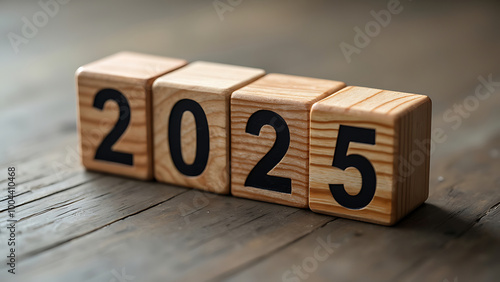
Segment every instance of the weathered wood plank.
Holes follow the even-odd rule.
[[[137,181],[121,177],[105,176],[77,186],[72,189],[65,189],[61,192],[52,194],[39,201],[34,201],[17,209],[15,215],[19,229],[16,233],[20,236],[18,240],[19,248],[17,254],[18,258],[22,259],[47,250],[84,235],[92,232],[112,223],[123,219],[131,215],[152,207],[188,190],[182,188],[172,187],[156,183]],[[71,183],[65,183],[70,188]]]
[[[86,173],[80,163],[76,148],[76,139],[72,138],[69,142],[62,143],[64,150],[49,151],[46,155],[37,157],[28,161],[13,165],[16,169],[16,174],[15,179],[16,187],[14,196],[16,208],[25,204],[77,186],[102,176],[103,175],[87,172]],[[8,189],[6,177],[0,184],[0,203],[5,203],[5,206],[0,207],[0,212],[6,211],[7,207],[6,202],[8,198],[7,189]],[[7,171],[7,166],[1,168],[1,171]]]
[[[21,260],[20,267],[25,270],[22,277],[28,279],[68,279],[72,277],[81,277],[105,280],[110,274],[110,270],[124,268],[142,281],[161,281],[165,279],[207,280],[230,270],[249,263],[282,247],[296,240],[335,218],[316,214],[306,210],[240,199],[234,197],[213,195],[192,190],[167,201],[153,208],[149,209],[49,250]],[[127,209],[127,205],[136,205],[138,195],[125,197],[125,192],[131,192],[130,184],[127,182],[111,188],[102,187],[96,188],[86,187],[86,192],[72,201],[62,197],[58,207],[52,206],[56,210],[45,210],[30,221],[34,229],[38,222],[51,221],[58,216],[62,218],[71,216],[79,211],[83,214],[82,221],[91,226],[101,225],[105,222],[101,217],[108,218],[117,213],[126,214],[122,209]],[[41,226],[43,230],[61,239],[89,227],[72,227],[69,219],[61,221],[62,227],[56,231],[50,231],[50,226]],[[151,187],[141,187],[134,191],[159,197]],[[164,193],[172,193],[181,189],[163,185]],[[54,239],[44,239],[44,245],[48,245]],[[37,210],[33,208],[29,214],[34,214]],[[127,201],[123,206],[119,201]],[[72,189],[73,196],[77,189]]]
[[[451,240],[443,247],[417,267],[410,269],[400,277],[401,280],[414,281],[442,281],[444,276],[449,281],[498,281],[498,267],[500,259],[500,213],[499,202],[484,214],[473,227],[461,236]]]
[[[57,149],[47,149],[43,146],[39,147],[42,154],[23,157],[16,161],[8,161],[0,166],[0,172],[6,172],[8,167],[16,167],[16,176],[17,174],[16,184],[19,185],[41,178],[52,175],[58,177],[61,181],[69,173],[82,169],[79,158],[78,152],[76,148],[76,135],[73,131],[72,137],[59,142],[55,141],[53,142],[59,145]],[[7,192],[7,187],[4,185],[8,180],[2,177],[0,180],[0,193],[2,193],[1,198]]]
[[[34,201],[36,201],[60,192],[75,188],[83,184],[87,183],[104,176],[104,175],[97,173],[87,172],[80,168],[79,170],[67,173],[66,177],[62,179],[58,176],[51,175],[22,184],[17,187],[14,197],[15,203],[15,208],[18,208]],[[0,208],[0,215],[7,210],[7,196],[5,196],[0,202],[0,204],[4,204],[4,206]],[[7,193],[3,194],[7,195]]]

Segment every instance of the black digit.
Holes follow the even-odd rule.
[[[345,208],[354,209],[360,209],[366,207],[372,200],[374,196],[376,187],[376,176],[374,168],[368,159],[360,155],[356,154],[347,155],[348,146],[350,142],[354,142],[375,145],[375,130],[364,128],[340,125],[333,160],[332,166],[339,168],[344,170],[349,167],[355,167],[361,173],[362,179],[362,186],[358,194],[353,196],[346,192],[343,184],[330,184],[329,187],[332,195],[337,202]]]
[[[174,164],[179,171],[185,175],[190,176],[198,176],[203,172],[207,164],[209,153],[209,129],[206,116],[201,106],[195,101],[188,99],[182,99],[175,104],[170,114],[168,129],[168,137],[171,156]],[[187,111],[192,113],[195,119],[196,127],[196,153],[194,162],[191,164],[186,164],[182,156],[181,145],[181,123],[182,115]]]
[[[285,155],[289,147],[290,141],[290,132],[285,120],[281,116],[274,112],[266,110],[260,110],[251,115],[247,123],[246,132],[259,137],[261,128],[265,125],[270,125],[276,130],[276,140],[269,152],[263,157],[249,173],[245,182],[245,186],[249,186],[278,192],[291,194],[291,179],[282,177],[268,175],[267,173],[277,165]]]
[[[101,89],[96,95],[94,99],[93,107],[98,109],[103,110],[105,104],[108,100],[112,100],[118,104],[119,110],[119,116],[118,120],[113,128],[103,140],[97,149],[94,159],[119,163],[132,166],[133,164],[133,155],[131,154],[112,150],[112,147],[121,136],[129,125],[131,112],[129,104],[125,96],[119,91],[112,89]]]

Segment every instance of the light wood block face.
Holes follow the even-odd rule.
[[[431,100],[426,96],[359,87],[347,87],[314,105],[311,112],[311,119],[309,185],[309,208],[315,212],[356,219],[386,225],[392,225],[426,200],[428,195],[431,116]]]
[[[269,74],[253,83],[248,85],[233,93],[231,100],[231,192],[235,196],[304,208],[308,207],[308,192],[309,120],[311,107],[314,103],[345,86],[343,82],[277,74]]]
[[[227,195],[230,191],[230,153],[229,148],[230,136],[229,109],[231,92],[263,76],[265,72],[259,69],[203,62],[196,62],[179,70],[158,78],[153,85],[154,131],[154,148],[155,178],[159,181],[214,192]]]
[[[128,52],[121,52],[81,67],[76,71],[79,119],[78,126],[82,163],[88,169],[122,175],[145,180],[152,179],[153,173],[152,162],[151,101],[152,83],[159,76],[186,65],[186,61],[177,59],[154,56]]]

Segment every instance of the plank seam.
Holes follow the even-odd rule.
[[[221,274],[209,280],[210,281],[220,281],[225,280],[250,267],[267,258],[284,249],[297,242],[303,238],[318,230],[322,228],[328,224],[338,219],[340,219],[336,217],[328,221],[323,224],[296,238],[288,243],[260,256],[253,259],[248,262],[236,267]],[[301,211],[299,208],[295,213]]]
[[[81,238],[97,231],[113,224],[126,219],[153,208],[173,199],[191,190],[186,190],[169,198],[165,200],[155,204],[143,209],[130,214],[112,221],[104,225],[95,228],[82,234],[75,236],[53,244],[27,253],[22,256],[22,258],[28,258],[33,257],[40,254],[63,245],[77,239]]]

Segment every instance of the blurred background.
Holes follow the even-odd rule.
[[[385,260],[366,267],[367,248],[355,241],[326,264],[315,273],[316,277],[330,277],[336,273],[351,281],[353,276],[381,280],[386,277],[401,278],[383,273],[393,266],[403,272],[420,266],[417,278],[431,274],[441,279],[459,277],[461,282],[476,276],[498,278],[499,235],[498,230],[498,167],[500,154],[500,1],[425,1],[421,0],[309,1],[221,0],[193,1],[112,0],[100,1],[36,0],[30,1],[1,0],[0,8],[0,164],[15,166],[54,150],[67,151],[66,161],[78,167],[76,149],[76,94],[74,74],[79,66],[123,50],[180,58],[190,61],[200,60],[262,68],[269,73],[282,73],[343,81],[347,84],[429,95],[433,102],[433,130],[438,133],[432,142],[430,196],[426,204],[393,229],[342,219],[319,229],[320,234],[330,232],[339,238],[349,233],[363,239],[357,230],[364,230],[369,242],[373,242],[373,257],[385,256]],[[264,260],[239,276],[251,280],[265,280],[271,272],[279,279],[279,269],[286,269],[312,245],[316,244],[313,238],[304,248],[292,246],[274,256],[282,267]],[[72,261],[81,261],[73,270],[93,272],[81,266],[88,262],[74,255]],[[50,272],[49,262],[36,257],[33,263]],[[218,197],[210,207],[216,207],[234,200]],[[170,234],[170,239],[189,237],[188,230]],[[239,241],[230,238],[228,248],[240,249]],[[23,166],[19,172],[19,181],[26,181],[23,175],[30,166]],[[321,219],[320,215],[309,213],[307,220]],[[260,209],[249,207],[249,213],[259,214]],[[152,235],[164,239],[163,229]],[[408,237],[415,241],[403,248]],[[30,228],[38,228],[35,217]],[[473,226],[482,232],[468,232]],[[90,215],[84,218],[90,223],[94,218]],[[118,255],[121,260],[127,259],[123,252]],[[62,255],[55,264],[67,259]],[[35,179],[38,171],[29,171]],[[249,251],[256,246],[244,245]],[[268,205],[273,210],[285,209]],[[400,242],[397,248],[392,245],[394,241]],[[166,191],[173,194],[176,187]],[[456,243],[448,245],[448,238]]]
[[[76,130],[76,99],[74,73],[79,66],[122,50],[136,51],[185,59],[189,61],[202,60],[262,68],[267,71],[345,81],[347,84],[430,95],[433,101],[434,126],[454,125],[436,117],[475,92],[479,76],[486,77],[491,74],[500,81],[500,2],[496,1],[269,1],[258,0],[156,1],[117,0],[95,1],[42,0],[38,1],[0,1],[0,8],[0,63],[0,127],[3,132],[0,149],[0,159],[14,159],[22,153],[37,153],[42,142],[50,147],[58,144],[51,136],[62,133],[74,134]],[[477,132],[481,137],[469,134],[463,137],[477,144],[487,134],[498,131],[498,123],[493,123],[495,116],[491,116],[492,123],[477,124]],[[390,10],[390,19],[373,24],[377,19],[374,14],[382,15]],[[361,30],[369,40],[361,40],[357,31]],[[494,114],[494,111],[478,111],[477,115]]]

